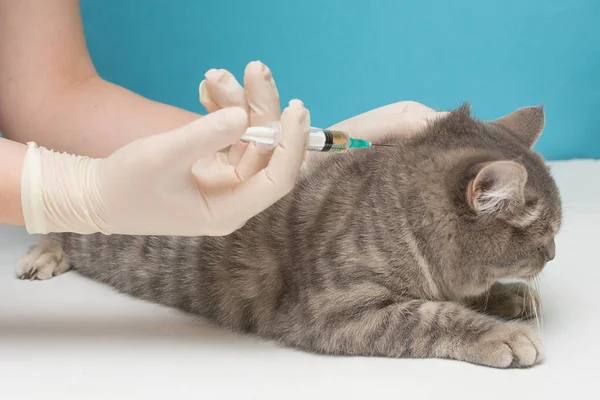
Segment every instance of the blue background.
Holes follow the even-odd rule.
[[[401,100],[416,100],[438,109],[455,108],[465,101],[472,102],[474,115],[484,119],[493,119],[525,105],[545,104],[547,119],[546,129],[536,148],[549,159],[600,157],[600,34],[597,21],[600,16],[600,0],[455,0],[404,1],[312,0],[291,1],[277,0],[212,0],[81,0],[85,31],[92,56],[98,70],[103,77],[150,98],[198,112],[204,111],[198,102],[197,85],[209,68],[228,68],[240,81],[247,61],[261,60],[273,70],[283,102],[295,97],[302,99],[311,110],[313,126],[326,126],[376,107]]]

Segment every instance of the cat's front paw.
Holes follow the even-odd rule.
[[[69,269],[69,264],[68,259],[56,237],[48,236],[44,236],[37,245],[33,246],[25,256],[20,259],[17,268],[17,276],[21,279],[25,279],[36,280],[34,279],[44,280],[63,273]]]
[[[467,358],[472,362],[493,367],[502,368],[518,368],[529,367],[539,363],[542,358],[542,346],[540,340],[530,327],[523,324],[511,323],[500,323],[493,326],[491,329],[480,335],[476,342],[469,346]]]
[[[488,294],[476,300],[472,306],[479,311],[491,315],[500,317],[506,319],[529,319],[537,316],[539,308],[539,295],[534,289],[523,283],[512,283],[508,284],[496,283],[491,288]]]

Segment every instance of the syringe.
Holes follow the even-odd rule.
[[[352,138],[346,132],[335,130],[330,130],[311,127],[309,137],[307,151],[334,152],[342,153],[352,149],[364,149],[372,146],[371,142],[365,140]],[[249,127],[244,135],[240,139],[247,142],[253,142],[267,146],[269,148],[274,148],[278,143],[281,136],[281,129],[279,124],[275,124],[268,126]]]

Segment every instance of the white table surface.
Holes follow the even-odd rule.
[[[71,272],[47,281],[21,281],[15,278],[14,267],[18,258],[36,238],[27,236],[23,229],[0,227],[0,399],[152,399],[156,398],[233,399],[335,399],[420,398],[467,399],[549,399],[566,397],[570,399],[599,398],[600,368],[600,236],[597,232],[600,221],[600,161],[571,161],[552,164],[553,172],[560,185],[564,203],[565,221],[557,240],[557,257],[546,269],[542,280],[543,326],[546,360],[542,365],[526,370],[496,370],[454,361],[331,357],[302,353],[253,338],[239,336],[215,327],[200,319],[123,295]]]

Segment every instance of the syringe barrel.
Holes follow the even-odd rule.
[[[311,127],[307,147],[307,151],[332,152],[344,152],[348,150],[350,145],[350,137],[344,132]],[[246,132],[240,139],[247,142],[254,142],[259,146],[269,149],[275,148],[281,137],[281,126],[278,122],[269,126],[253,127],[249,127]]]
[[[332,130],[319,130],[319,132],[311,132],[309,138],[309,143],[307,150],[311,151],[330,152],[342,153],[348,151],[350,144],[350,137],[345,132]]]

